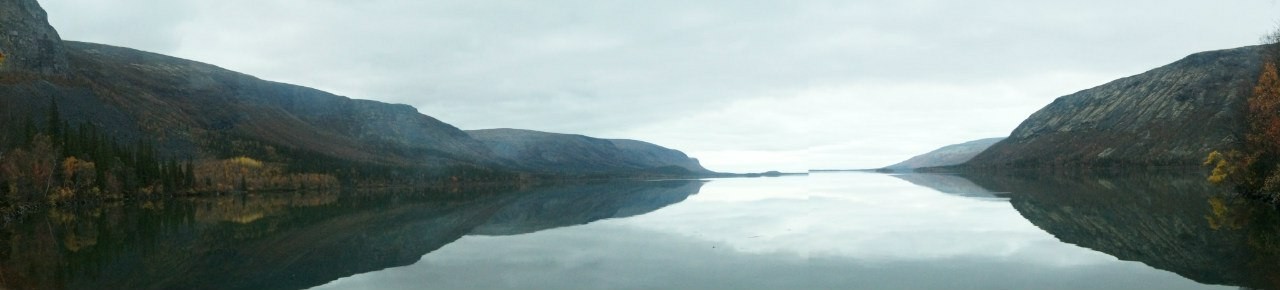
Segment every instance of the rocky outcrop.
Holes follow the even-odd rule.
[[[902,162],[883,168],[888,171],[899,172],[909,172],[917,168],[938,167],[957,165],[967,162],[1004,138],[989,138],[946,146],[924,154],[916,156]]]
[[[489,150],[510,164],[527,170],[576,174],[599,174],[660,172],[673,173],[699,174],[712,173],[700,165],[698,161],[679,151],[644,142],[632,140],[612,140],[595,138],[579,135],[551,133],[527,130],[511,129],[489,129],[466,131],[473,137],[487,145]]]
[[[968,165],[974,167],[1090,167],[1172,165],[1196,165],[1209,151],[1235,148],[1243,138],[1245,102],[1260,73],[1262,47],[1245,47],[1234,49],[1197,53],[1174,63],[1142,74],[1117,80],[1104,85],[1059,98],[1024,121],[1010,136],[974,158]]]
[[[0,34],[0,53],[3,57],[0,67],[0,72],[30,72],[42,74],[60,74],[65,72],[69,67],[60,37],[55,29],[48,24],[46,12],[40,7],[36,0],[0,0]]]

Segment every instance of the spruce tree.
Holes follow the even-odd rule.
[[[47,115],[48,120],[46,124],[47,128],[47,133],[55,140],[62,140],[62,131],[64,123],[61,118],[56,98],[51,98],[49,109]]]

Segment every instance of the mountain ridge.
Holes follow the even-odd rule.
[[[671,172],[686,171],[690,174],[707,174],[714,173],[701,166],[697,159],[690,158],[683,152],[642,141],[622,139],[603,139],[574,134],[553,133],[521,129],[500,128],[466,131],[469,135],[485,144],[498,157],[508,161],[519,168],[568,174],[595,174],[615,172],[651,172],[666,171]]]
[[[1004,137],[998,137],[975,140],[957,144],[948,145],[920,155],[915,156],[899,163],[885,167],[880,171],[912,171],[919,168],[940,167],[958,165],[967,162],[996,143],[1005,139]]]
[[[74,157],[88,162],[120,165],[94,171],[85,183],[102,188],[103,179],[116,178],[126,185],[113,188],[158,190],[159,180],[174,181],[164,188],[202,185],[224,189],[237,182],[244,191],[255,182],[224,173],[241,163],[221,161],[244,157],[247,165],[268,164],[259,180],[296,180],[309,173],[335,175],[343,180],[376,180],[373,184],[515,180],[526,176],[569,178],[579,176],[575,170],[557,170],[544,166],[521,166],[532,162],[495,155],[489,146],[459,128],[422,113],[412,106],[349,98],[308,87],[265,80],[211,64],[118,46],[61,40],[36,0],[0,0],[7,7],[19,8],[0,11],[0,52],[0,104],[0,152],[32,146],[36,135],[47,136],[52,148],[34,152],[38,159],[9,159],[11,163],[44,160],[45,153],[57,162]],[[631,143],[606,141],[617,151],[596,161],[629,165],[595,167],[591,173],[612,177],[649,176],[686,176],[706,171],[679,158],[657,158],[684,154],[663,147]],[[23,185],[21,191],[35,190],[43,177],[14,171],[30,164],[11,164],[0,181]],[[200,169],[200,174],[219,174],[222,179],[211,181],[201,177],[178,178]],[[568,168],[589,167],[580,163],[551,164]],[[626,156],[630,153],[647,153],[664,152],[654,156]],[[54,180],[63,186],[78,186],[69,180]]]
[[[1240,147],[1246,129],[1244,115],[1247,98],[1261,71],[1263,50],[1261,46],[1248,46],[1239,48],[1196,53],[1170,64],[1059,98],[1026,119],[1010,134],[1009,138],[994,145],[963,166],[970,168],[1012,168],[1154,166],[1198,166],[1209,152],[1215,150],[1228,150]]]

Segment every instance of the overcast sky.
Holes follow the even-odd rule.
[[[1252,45],[1280,22],[1280,0],[1004,1],[1000,0],[792,1],[625,1],[601,0],[484,1],[201,0],[42,0],[52,22],[65,39],[124,46],[206,62],[267,79],[312,87],[351,97],[414,105],[422,112],[464,129],[511,127],[603,137],[638,139],[685,151],[711,169],[730,172],[882,167],[944,145],[1009,134],[1022,120],[1057,97],[1160,66],[1195,52]]]

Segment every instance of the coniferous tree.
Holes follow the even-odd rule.
[[[34,139],[37,133],[37,129],[35,127],[34,121],[32,120],[30,115],[26,115],[23,124],[23,137],[21,141],[21,147],[29,147]]]
[[[195,168],[193,162],[188,161],[186,165],[185,186],[189,188],[194,188],[196,180],[195,172]]]
[[[47,115],[47,133],[56,140],[62,140],[62,129],[64,124],[61,118],[56,98],[51,98],[49,109]]]

